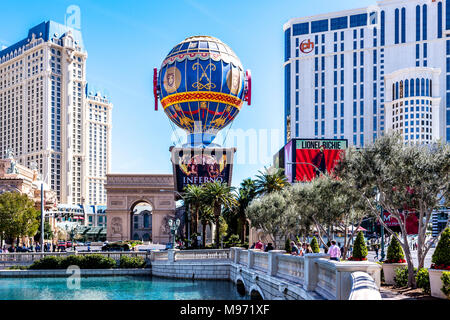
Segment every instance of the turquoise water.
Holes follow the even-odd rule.
[[[248,296],[243,297],[238,294],[235,285],[229,281],[214,281],[170,279],[150,277],[119,276],[121,277],[88,277],[80,279],[80,288],[71,289],[73,284],[67,282],[67,278],[12,278],[0,279],[0,300],[248,300]]]

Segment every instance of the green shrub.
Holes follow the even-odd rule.
[[[239,235],[234,234],[230,236],[227,241],[224,241],[224,248],[239,247],[243,247],[244,244],[240,242],[240,240]]]
[[[450,266],[450,227],[446,228],[442,234],[434,252],[432,258],[432,263],[435,265],[431,267],[433,268],[440,269],[444,269],[445,267]]]
[[[408,268],[406,267],[402,268],[397,268],[396,271],[396,275],[394,276],[395,286],[398,287],[406,287],[408,283]],[[416,276],[417,272],[417,268],[414,268],[414,273]]]
[[[441,278],[443,285],[442,289],[441,289],[444,294],[450,299],[450,272],[444,271],[442,274]]]
[[[98,254],[88,254],[90,255],[85,255],[83,263],[83,269],[110,269],[116,267],[117,265],[116,261],[114,259]]]
[[[33,262],[33,263],[29,268],[29,269],[36,270],[47,270],[62,269],[61,264],[61,258],[57,256],[47,256],[39,260]]]
[[[368,251],[364,238],[363,232],[360,231],[358,234],[356,239],[354,243],[353,254],[353,259],[360,260],[366,260],[367,258]]]
[[[290,242],[291,242],[289,238],[286,238],[285,243],[285,249],[286,253],[291,253],[292,251],[292,247],[291,249]]]
[[[320,253],[320,249],[316,238],[314,237],[313,237],[310,244],[311,248],[314,254],[315,253]]]
[[[26,266],[11,266],[7,268],[5,269],[7,270],[26,270],[29,268]]]
[[[130,269],[141,268],[145,268],[146,266],[146,260],[141,257],[133,257],[121,256],[119,264],[120,269],[121,268],[126,268]]]
[[[422,268],[417,272],[416,277],[416,281],[417,287],[422,289],[424,293],[430,294],[430,286],[429,273],[427,269],[423,268]]]
[[[398,241],[396,237],[393,236],[387,250],[387,259],[384,263],[405,263],[406,261],[404,258],[404,253],[399,241]]]
[[[60,264],[61,269],[65,269],[71,266],[77,266],[81,269],[83,268],[85,260],[85,257],[80,255],[71,255],[61,259]]]

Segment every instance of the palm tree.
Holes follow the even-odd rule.
[[[265,172],[259,171],[259,176],[256,176],[256,182],[257,194],[262,195],[282,190],[285,187],[289,185],[288,181],[284,173],[284,169],[271,168],[269,169],[265,168]]]
[[[219,219],[221,215],[222,207],[231,208],[236,202],[233,192],[234,188],[227,185],[227,184],[219,182],[211,182],[204,185],[205,191],[205,201],[210,204],[213,210],[215,218],[216,224],[216,246],[218,249],[219,243],[219,232],[220,224]]]
[[[257,189],[256,182],[251,179],[247,179],[242,182],[238,192],[237,198],[237,202],[236,211],[239,221],[239,236],[241,242],[245,242],[246,238],[246,226],[247,218],[245,212],[247,208],[251,202],[257,195]]]
[[[183,195],[183,198],[187,206],[192,213],[191,222],[191,227],[192,233],[198,233],[198,225],[199,213],[200,209],[204,202],[204,191],[202,187],[194,185],[188,185],[185,187],[185,191]]]

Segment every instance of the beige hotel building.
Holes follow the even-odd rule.
[[[9,47],[0,50],[0,158],[4,158],[7,149],[12,150],[18,163],[29,168],[34,161],[46,181],[56,193],[59,203],[70,205],[106,205],[106,192],[104,188],[106,181],[106,175],[110,170],[111,146],[111,115],[112,105],[107,98],[98,94],[87,94],[86,65],[87,53],[84,47],[81,32],[63,25],[48,20],[30,29],[26,38]]]

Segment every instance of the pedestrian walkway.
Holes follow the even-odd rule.
[[[392,291],[388,289],[381,287],[380,289],[380,293],[383,301],[384,300],[413,300],[412,298],[404,295],[397,292]]]

